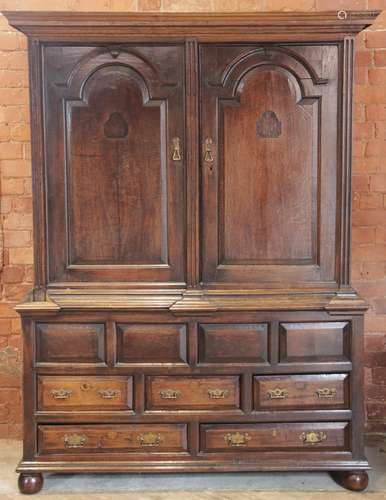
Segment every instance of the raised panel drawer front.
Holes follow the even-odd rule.
[[[36,363],[51,363],[62,364],[60,363],[99,364],[104,363],[105,359],[105,324],[59,323],[37,323],[35,327],[36,341]]]
[[[117,363],[143,364],[166,363],[176,364],[181,363],[186,364],[186,325],[182,324],[117,324],[116,328],[117,342]]]
[[[268,363],[268,324],[199,324],[199,359],[200,363]]]
[[[317,375],[295,375],[273,376],[258,376],[254,377],[254,407],[258,410],[273,409],[284,409],[323,408],[341,408],[348,407],[348,374],[319,374]]]
[[[152,376],[147,378],[146,389],[146,409],[149,410],[217,410],[238,409],[240,406],[239,383],[239,376],[208,377]]]
[[[38,379],[38,409],[44,411],[57,410],[126,410],[132,408],[132,377],[76,376],[40,376]]]
[[[167,452],[187,452],[187,424],[134,424],[131,425],[40,425],[38,429],[38,445],[40,454],[59,453],[81,453],[126,452],[152,453]]]
[[[227,425],[207,424],[201,426],[201,452],[216,452],[223,451],[234,452],[270,450],[297,451],[306,451],[331,450],[342,451],[347,449],[349,424],[344,422],[336,423],[304,423],[244,424]]]
[[[280,361],[285,362],[306,362],[347,361],[350,356],[350,324],[347,322],[322,322],[318,323],[282,323],[280,326]]]

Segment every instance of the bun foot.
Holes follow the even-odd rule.
[[[348,471],[338,471],[331,473],[332,478],[341,486],[349,490],[356,491],[362,491],[366,489],[368,485],[368,476],[367,472],[363,471],[354,472]]]
[[[18,480],[18,484],[20,492],[24,494],[33,494],[38,493],[42,489],[43,483],[43,478],[42,474],[38,473],[21,473]]]

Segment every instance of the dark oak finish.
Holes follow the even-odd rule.
[[[176,364],[180,363],[185,364],[187,361],[187,350],[186,325],[160,324],[119,324],[116,326],[117,332],[117,363],[122,364],[148,364],[153,365],[157,363],[161,364],[168,363]]]
[[[38,376],[38,410],[45,411],[50,411],[71,410],[75,411],[94,410],[124,410],[132,408],[133,402],[132,377],[107,377],[85,376],[43,376]]]
[[[350,286],[351,179],[351,131],[354,35],[371,24],[379,12],[348,12],[232,14],[157,14],[29,12],[6,12],[10,24],[29,36],[34,215],[35,285],[29,297],[17,307],[23,322],[24,453],[18,468],[20,492],[35,493],[43,486],[42,472],[284,471],[307,470],[336,471],[335,479],[347,489],[362,490],[367,484],[363,437],[363,316],[367,305]]]
[[[207,377],[177,377],[179,376],[165,377],[153,376],[147,378],[146,385],[146,410],[191,410],[195,411],[206,410],[237,409],[240,407],[239,385],[239,376]]]
[[[204,364],[209,363],[241,363],[239,364],[251,363],[256,364],[268,362],[268,355],[269,349],[268,344],[269,338],[267,324],[200,324],[198,341],[199,343],[199,362]]]
[[[133,425],[100,425],[56,426],[41,425],[38,429],[39,449],[41,454],[62,453],[78,454],[87,452],[98,453],[124,451],[144,453],[183,452],[187,450],[186,424],[157,424],[151,425],[135,424]]]
[[[292,423],[288,424],[232,425],[202,425],[201,440],[201,451],[206,452],[225,451],[239,453],[247,451],[270,450],[302,450],[306,449],[313,452],[320,449],[337,450],[344,450],[347,446],[347,423]]]
[[[364,471],[354,472],[350,472],[345,471],[341,472],[336,472],[332,474],[332,476],[336,482],[345,488],[354,491],[362,491],[366,489],[368,485],[368,474]]]
[[[18,485],[21,493],[26,494],[33,494],[38,493],[42,489],[44,480],[42,474],[38,473],[33,473],[27,474],[21,473],[18,480]]]
[[[349,399],[348,374],[319,374],[317,375],[298,375],[266,376],[258,376],[254,377],[254,406],[256,410],[269,409],[273,410],[282,409],[297,409],[310,408],[314,409],[323,408],[345,408],[349,407]]]

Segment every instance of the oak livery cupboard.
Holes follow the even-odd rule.
[[[43,472],[105,472],[270,471],[329,470],[344,487],[359,490],[366,487],[368,465],[363,448],[362,350],[364,302],[350,286],[351,119],[354,35],[371,24],[378,12],[338,12],[316,13],[210,14],[139,14],[6,12],[9,23],[29,36],[34,210],[35,286],[28,299],[17,307],[24,325],[24,456],[18,468],[20,491],[31,494],[41,489]]]

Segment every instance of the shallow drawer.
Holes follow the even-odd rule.
[[[323,449],[330,450],[343,450],[347,449],[349,423],[344,422],[336,423],[293,423],[271,424],[205,425],[201,425],[201,451],[208,452],[226,451],[233,452],[268,450],[307,450],[311,451]]]
[[[40,454],[47,453],[100,453],[108,451],[125,453],[130,452],[155,453],[162,452],[183,452],[187,450],[187,433],[186,424],[135,424],[131,425],[40,425],[38,429],[39,449]]]
[[[146,387],[146,409],[151,410],[169,409],[184,410],[182,409],[199,410],[215,410],[236,409],[240,407],[239,384],[239,376],[234,376],[212,377],[213,376],[203,377],[155,376],[147,378]]]
[[[78,376],[40,376],[38,379],[38,409],[43,411],[78,410],[123,410],[132,408],[132,377]]]
[[[318,375],[296,375],[274,376],[258,376],[254,377],[254,406],[256,410],[273,409],[331,408],[341,408],[348,407],[348,374],[320,374]]]

